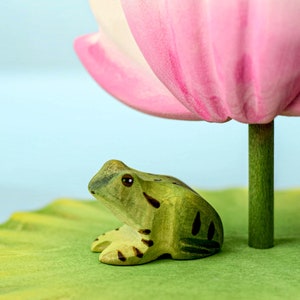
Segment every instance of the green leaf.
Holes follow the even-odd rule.
[[[0,299],[150,299],[154,298],[168,299],[294,299],[300,296],[299,284],[300,280],[299,269],[300,223],[299,219],[300,203],[300,190],[275,192],[275,247],[267,250],[252,249],[247,246],[247,191],[234,189],[213,192],[204,191],[200,194],[214,206],[222,218],[225,231],[225,239],[222,252],[208,258],[188,261],[177,261],[169,259],[162,259],[142,266],[121,267],[102,264],[98,262],[98,254],[90,252],[90,243],[101,233],[116,228],[121,224],[97,201],[83,201],[68,199],[57,200],[42,210],[34,212],[15,213],[8,222],[0,226]]]

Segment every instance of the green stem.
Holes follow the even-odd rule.
[[[250,124],[249,127],[249,242],[249,246],[260,249],[264,249],[273,247],[274,239],[274,120],[270,124]]]

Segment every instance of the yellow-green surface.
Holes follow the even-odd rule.
[[[99,234],[120,225],[118,221],[96,201],[83,201],[68,199],[62,199],[54,202],[41,211],[28,213],[15,213],[9,221],[0,226],[0,299],[137,299],[300,299],[300,190],[292,190],[275,193],[275,247],[267,250],[255,250],[247,246],[247,191],[234,189],[229,191],[200,192],[217,210],[222,218],[225,232],[225,242],[221,253],[204,259],[189,261],[176,261],[169,259],[164,259],[144,265],[129,267],[117,267],[98,263],[98,254],[89,252],[90,242]]]

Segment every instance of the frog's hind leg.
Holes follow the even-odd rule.
[[[179,250],[176,254],[171,256],[175,259],[190,259],[203,258],[214,254],[220,251],[221,247],[219,243],[215,241],[211,240],[200,239],[192,238],[184,238],[179,241]]]

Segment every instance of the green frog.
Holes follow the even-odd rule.
[[[91,180],[88,187],[91,194],[107,206],[124,225],[117,229],[105,233],[96,238],[91,247],[92,252],[100,252],[99,260],[103,263],[115,265],[135,265],[147,263],[165,255],[175,259],[190,259],[203,258],[214,254],[220,251],[223,241],[223,227],[220,217],[213,207],[201,197],[198,193],[181,181],[173,177],[169,176],[146,173],[130,168],[120,161],[116,160],[110,160],[104,164],[100,170]]]

